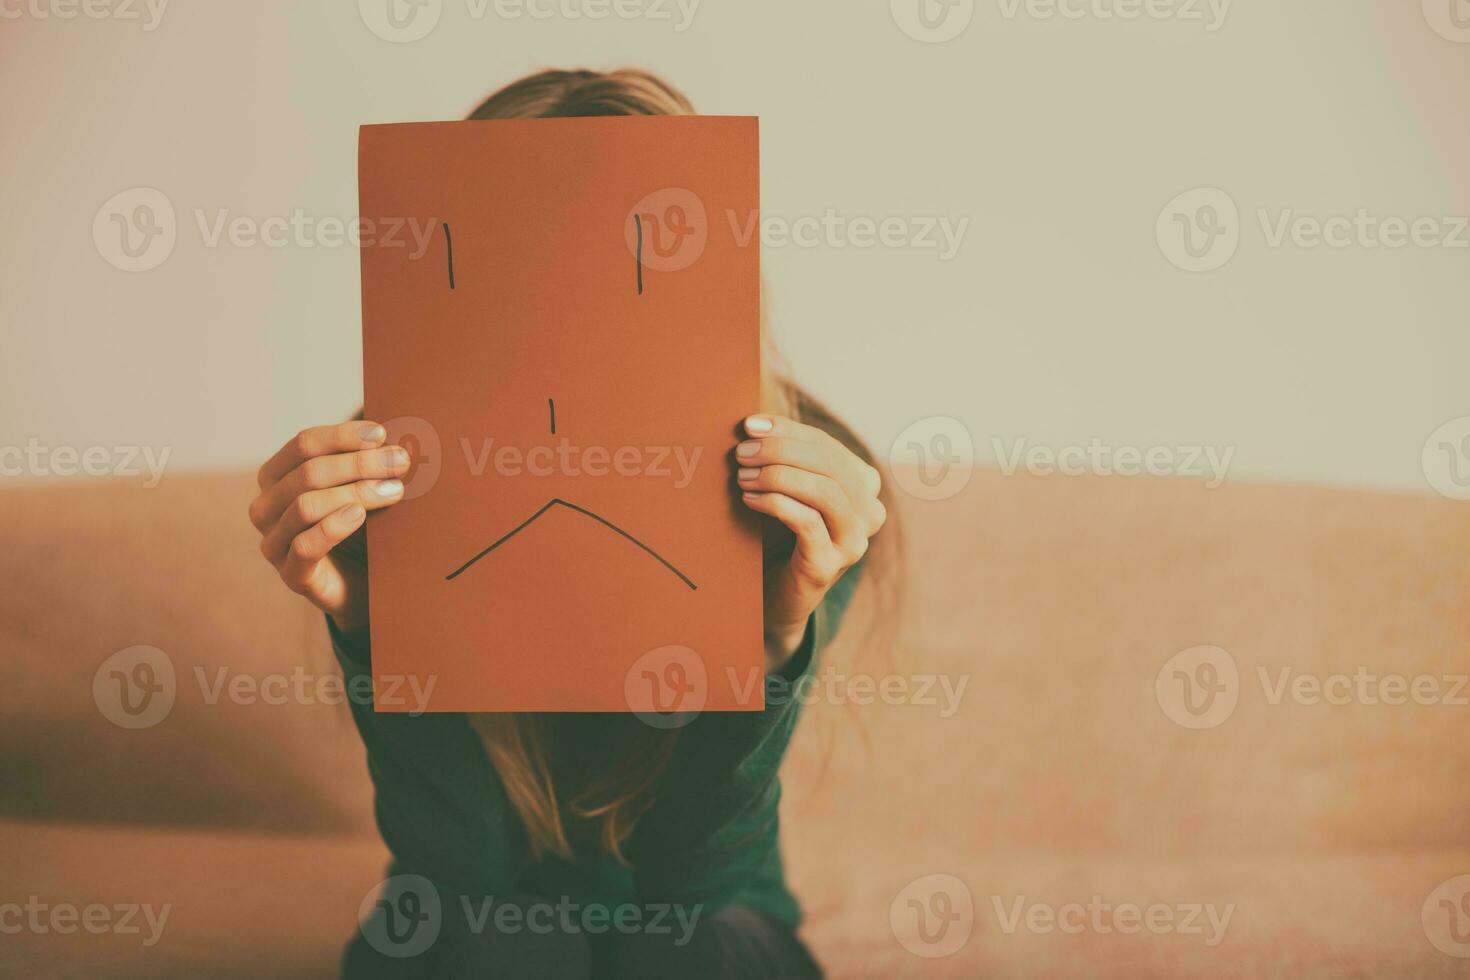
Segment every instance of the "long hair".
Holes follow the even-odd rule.
[[[560,785],[553,779],[553,759],[562,728],[555,715],[532,713],[478,713],[468,717],[525,828],[532,858],[548,854],[570,859],[572,850],[562,815],[598,822],[597,836],[601,850],[626,864],[622,849],[639,817],[653,805],[659,782],[670,762],[680,731],[656,729],[628,715],[622,725],[610,721],[613,743],[595,775],[574,786]],[[640,70],[623,69],[609,72],[549,70],[526,76],[489,96],[467,117],[472,120],[623,115],[693,115],[693,106],[682,93],[658,77]],[[881,464],[848,426],[788,378],[767,335],[764,312],[761,325],[762,350],[761,411],[789,416],[826,430],[873,466]],[[890,517],[864,561],[865,575],[881,593],[896,595],[902,551],[896,510],[886,479],[881,495]]]

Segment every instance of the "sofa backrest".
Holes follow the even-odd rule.
[[[828,773],[811,787],[812,847],[893,858],[893,888],[926,864],[953,868],[952,854],[1047,852],[1208,859],[1221,855],[1460,847],[1470,835],[1470,742],[1470,508],[1442,499],[1295,486],[1203,485],[1185,479],[1008,476],[984,469],[953,500],[908,503],[916,648],[905,671],[969,679],[959,708],[949,719],[922,705],[843,709],[864,719],[869,751],[829,753]],[[864,782],[860,819],[840,799],[851,779]],[[810,794],[797,780],[792,806]]]
[[[361,748],[345,708],[334,702],[330,685],[317,697],[321,679],[338,676],[320,615],[285,588],[257,551],[258,536],[245,514],[255,490],[253,475],[168,475],[153,489],[128,481],[24,485],[0,493],[0,581],[0,636],[10,677],[0,704],[0,812],[18,817],[243,827],[310,833],[370,831],[371,804]],[[150,656],[155,686],[171,671],[176,694],[166,717],[129,717],[118,709],[123,689],[113,670],[132,681],[138,659],[108,660],[136,646],[156,647],[167,661]],[[133,708],[143,704],[141,685],[128,692]],[[121,728],[107,714],[148,727]],[[155,716],[162,700],[148,705]]]
[[[1452,689],[1470,668],[1470,531],[1464,506],[1434,499],[1294,487],[1227,486],[1210,491],[1188,480],[1006,476],[982,469],[953,500],[907,503],[915,649],[897,665],[914,693],[930,674],[932,704],[817,705],[807,711],[810,728],[820,715],[862,719],[872,750],[799,751],[788,776],[790,805],[816,811],[813,840],[864,849],[907,838],[915,848],[1088,850],[1169,855],[1271,850],[1425,847],[1462,842],[1470,829],[1470,781],[1464,780],[1469,689]],[[362,749],[328,679],[337,677],[320,616],[282,586],[262,559],[244,510],[255,489],[250,474],[170,475],[153,489],[122,482],[10,486],[0,493],[0,642],[8,669],[0,703],[0,815],[47,819],[189,824],[321,833],[371,833],[371,802]],[[114,654],[142,645],[163,651],[177,688],[168,716],[144,728],[119,727]],[[1437,685],[1437,703],[1384,704],[1388,674]],[[1202,710],[1206,690],[1186,683],[1235,684],[1234,711],[1190,716],[1182,697]],[[858,674],[859,618],[827,667]],[[1298,693],[1304,676],[1349,702],[1313,704]],[[1169,659],[1200,646],[1220,647],[1231,659],[1203,669],[1198,654]],[[943,717],[942,684],[967,678],[956,711]]]

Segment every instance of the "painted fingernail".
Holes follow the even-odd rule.
[[[748,481],[756,479],[760,474],[760,468],[742,467],[737,470],[737,479],[743,481]]]
[[[377,484],[374,491],[381,497],[389,497],[396,496],[401,493],[403,489],[403,485],[401,481],[395,479],[382,481]]]
[[[352,504],[344,508],[342,512],[343,520],[348,523],[353,523],[359,520],[364,516],[365,512],[364,508],[358,504]]]
[[[745,424],[747,431],[751,433],[763,433],[770,432],[774,426],[772,420],[768,417],[760,415],[754,415],[747,418]]]
[[[738,456],[743,457],[751,457],[759,453],[761,447],[759,442],[753,441],[747,441],[739,444],[736,451]]]
[[[386,431],[384,427],[378,424],[369,424],[361,427],[358,433],[360,440],[365,443],[378,443],[382,441],[386,438]]]

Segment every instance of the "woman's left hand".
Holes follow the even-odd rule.
[[[886,509],[879,499],[880,473],[825,431],[776,415],[756,415],[745,418],[744,429],[750,438],[736,446],[737,481],[746,507],[779,521],[796,539],[777,567],[767,566],[765,588],[765,630],[768,672],[780,668],[800,646],[809,618],[833,584],[866,553],[870,539],[885,522]]]

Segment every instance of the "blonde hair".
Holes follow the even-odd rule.
[[[553,778],[550,748],[556,716],[530,713],[469,715],[469,719],[524,826],[533,859],[549,853],[569,860],[572,851],[563,820],[563,809],[577,818],[600,821],[597,838],[602,851],[627,864],[622,848],[638,820],[654,803],[658,784],[673,755],[680,730],[653,728],[630,716],[618,744],[617,761],[608,771],[578,787],[559,787]],[[682,93],[655,75],[634,68],[611,71],[547,70],[527,76],[490,95],[467,117],[472,120],[544,117],[694,114],[693,106]],[[847,426],[778,370],[780,360],[767,335],[763,308],[761,328],[762,346],[761,411],[794,417],[827,431],[875,466],[873,455]],[[870,577],[897,578],[900,549],[895,508],[884,487],[884,501],[891,515],[889,523],[864,562]]]

